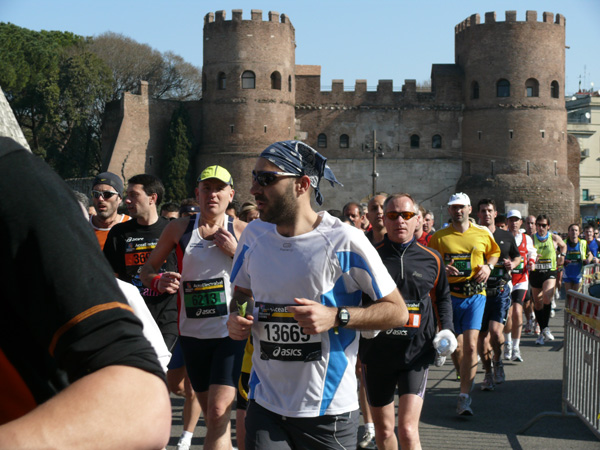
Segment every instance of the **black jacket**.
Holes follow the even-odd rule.
[[[386,234],[384,239],[376,248],[389,272],[396,283],[409,309],[409,321],[407,326],[380,332],[375,339],[361,339],[361,360],[364,364],[378,366],[392,366],[400,368],[415,368],[427,366],[435,359],[435,352],[432,343],[437,331],[438,316],[441,323],[441,329],[453,330],[452,306],[448,281],[446,276],[443,262],[438,252],[417,243],[415,239],[404,245],[391,242]],[[434,303],[437,310],[437,315],[434,309]]]

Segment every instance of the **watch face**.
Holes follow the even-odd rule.
[[[350,316],[348,310],[344,308],[342,308],[341,310],[340,308],[338,315],[340,322],[340,323],[342,326],[347,324]]]

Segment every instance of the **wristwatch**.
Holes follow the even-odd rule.
[[[492,264],[487,264],[487,265],[490,269],[491,273],[494,269],[494,265]]]
[[[338,309],[337,317],[339,322],[339,327],[344,327],[348,324],[350,317],[349,311],[345,308],[342,307]]]

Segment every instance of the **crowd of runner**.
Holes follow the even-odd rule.
[[[236,204],[233,178],[225,167],[213,164],[199,174],[195,197],[177,203],[163,203],[164,187],[157,177],[147,174],[132,176],[125,185],[118,175],[108,172],[98,174],[92,185],[89,223],[126,299],[144,325],[144,331],[165,371],[169,391],[185,398],[182,434],[176,448],[188,449],[201,413],[206,426],[205,449],[232,449],[231,410],[236,407],[236,438],[239,449],[338,448],[421,448],[418,429],[430,364],[443,365],[450,356],[459,382],[456,414],[474,415],[471,397],[479,361],[485,374],[477,387],[490,392],[506,380],[503,359],[526,364],[520,344],[523,335],[536,334],[536,346],[554,339],[549,323],[562,282],[566,289],[581,289],[582,267],[599,259],[598,231],[591,225],[570,224],[565,239],[551,231],[551,219],[542,211],[535,215],[514,209],[501,216],[493,198],[478,199],[475,205],[466,193],[453,193],[448,202],[448,221],[435,230],[433,213],[424,209],[410,193],[373,196],[366,205],[350,201],[339,210],[319,211],[312,204],[322,205],[321,181],[339,184],[324,157],[301,141],[282,141],[263,150],[251,174],[253,203]],[[364,422],[364,434],[358,435],[360,413]],[[395,395],[400,396],[397,417],[394,405]],[[82,198],[84,213],[88,216],[88,203]]]

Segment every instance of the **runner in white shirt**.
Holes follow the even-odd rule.
[[[247,302],[246,318],[232,312],[228,320],[229,334],[234,339],[245,340],[252,333],[255,347],[246,422],[246,449],[333,448],[355,448],[359,413],[354,370],[358,346],[358,330],[386,329],[406,324],[408,316],[405,304],[377,253],[361,231],[344,224],[324,212],[318,213],[311,208],[310,200],[313,190],[318,204],[323,203],[318,182],[323,177],[332,183],[337,181],[321,155],[301,141],[285,141],[273,144],[262,153],[255,166],[251,191],[261,212],[260,221],[253,221],[243,233],[235,255],[231,279],[235,289],[231,308]],[[361,307],[362,291],[376,301],[370,307]]]

